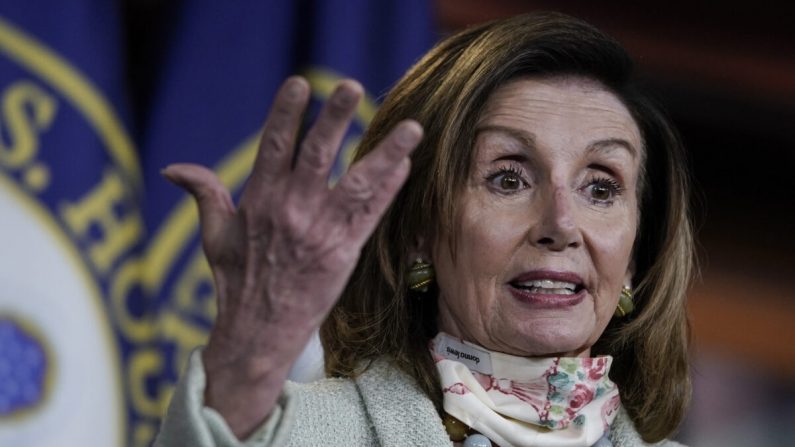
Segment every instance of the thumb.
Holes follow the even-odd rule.
[[[235,207],[229,192],[214,172],[200,165],[183,163],[169,165],[160,172],[163,176],[192,195],[196,202],[198,207],[203,239],[211,238],[215,235],[219,234],[226,219],[235,213]]]

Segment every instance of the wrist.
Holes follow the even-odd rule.
[[[204,366],[206,379],[204,395],[204,406],[211,408],[221,414],[231,430],[239,440],[243,440],[256,430],[268,417],[275,406],[289,371],[289,365],[269,358],[246,356],[233,361],[227,356],[222,357],[215,355],[213,349],[202,351],[202,361]]]

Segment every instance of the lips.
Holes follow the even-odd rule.
[[[586,292],[583,280],[576,274],[569,272],[543,271],[530,271],[522,274],[509,281],[509,287],[513,296],[520,301],[541,308],[562,308],[576,305],[585,298]]]

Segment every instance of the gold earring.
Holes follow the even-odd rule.
[[[431,263],[422,261],[422,258],[418,258],[413,264],[407,274],[407,283],[410,290],[418,292],[427,292],[429,286],[433,280],[435,275],[434,269]]]
[[[630,314],[634,310],[633,295],[632,289],[628,286],[624,286],[621,291],[619,300],[614,316],[619,317],[624,317]]]

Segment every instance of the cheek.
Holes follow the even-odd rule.
[[[482,287],[487,280],[502,281],[507,269],[523,242],[528,219],[527,215],[504,210],[497,206],[491,206],[487,203],[480,203],[478,207],[471,207],[468,213],[464,215],[460,229],[459,246],[459,261],[467,266],[473,278],[477,278]]]
[[[623,275],[629,265],[635,234],[634,229],[622,228],[619,226],[612,229],[608,229],[601,235],[597,236],[599,240],[598,254],[596,256],[605,267],[615,271],[622,272],[618,281],[623,281]]]
[[[486,201],[473,201],[471,205],[464,208],[459,220],[458,237],[456,248],[456,262],[453,263],[451,255],[442,237],[435,248],[434,259],[436,263],[437,278],[443,293],[449,294],[458,302],[467,302],[466,306],[488,307],[497,290],[505,280],[506,271],[523,239],[523,230],[527,224],[527,216],[517,216],[499,209]]]
[[[634,225],[612,225],[592,233],[592,256],[599,279],[598,301],[597,306],[600,310],[600,318],[606,315],[608,319],[618,301],[620,291],[624,284],[631,261],[631,256],[636,231]]]

